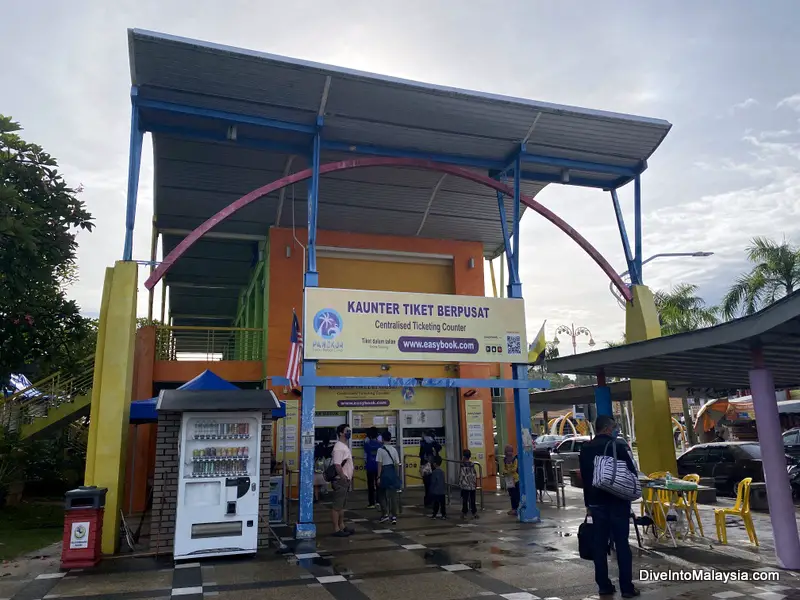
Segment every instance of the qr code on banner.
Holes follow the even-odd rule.
[[[519,355],[522,353],[521,346],[521,335],[507,335],[507,354],[514,354]]]

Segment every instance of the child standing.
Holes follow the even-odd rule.
[[[502,468],[502,473],[511,503],[511,510],[507,513],[512,516],[517,515],[520,499],[518,464],[517,458],[514,454],[514,450],[511,445],[507,445],[504,450],[504,458]]]
[[[442,514],[437,518],[446,519],[446,507],[445,503],[446,491],[446,485],[444,472],[441,467],[442,461],[441,456],[434,456],[432,462],[432,468],[430,484],[430,492],[433,502],[433,511],[431,518],[436,519],[438,514]]]
[[[459,477],[459,485],[461,489],[462,507],[462,520],[466,519],[469,509],[474,519],[478,518],[476,503],[477,474],[474,463],[471,460],[471,450],[465,449],[462,454],[462,462],[460,466]]]

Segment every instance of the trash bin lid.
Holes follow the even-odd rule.
[[[81,486],[77,488],[66,492],[65,497],[68,498],[104,498],[107,493],[108,489],[95,486]]]

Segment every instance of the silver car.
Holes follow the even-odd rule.
[[[534,450],[551,450],[564,440],[566,436],[548,434],[537,437],[534,441],[533,446]]]
[[[551,452],[552,458],[557,459],[562,461],[562,468],[564,473],[580,468],[579,463],[579,459],[580,451],[584,443],[592,439],[587,436],[579,436],[566,439],[560,442]]]

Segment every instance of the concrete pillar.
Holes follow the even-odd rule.
[[[677,467],[667,385],[665,381],[631,380],[631,390],[635,432],[641,471],[645,473],[657,471],[667,471],[677,474]],[[626,342],[631,343],[661,337],[661,330],[652,292],[646,286],[636,285],[631,287],[633,299],[626,307]]]
[[[786,466],[786,462],[773,379],[769,370],[761,368],[750,370],[749,375],[752,398],[758,426],[758,435],[766,484],[769,508],[777,559],[780,566],[787,569],[800,569],[800,541]]]
[[[107,269],[100,315],[90,418],[90,425],[85,476],[85,484],[108,488],[102,538],[102,551],[106,554],[116,553],[119,537],[120,511],[125,478],[125,463],[133,373],[137,299],[137,263],[120,261],[112,268]]]

